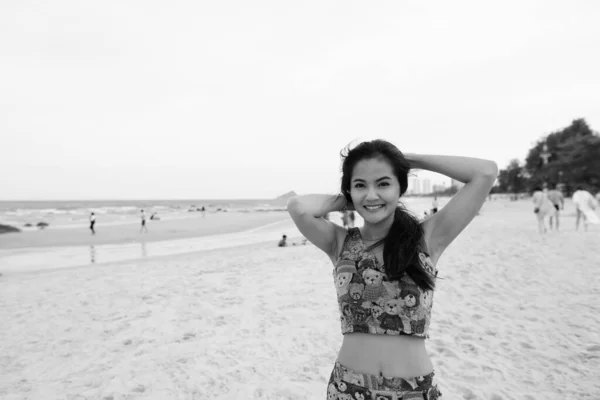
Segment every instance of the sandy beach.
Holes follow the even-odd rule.
[[[0,276],[0,318],[4,329],[0,329],[0,399],[103,399],[326,399],[326,384],[342,340],[329,259],[312,245],[277,248],[274,241],[220,249],[33,273],[13,273]],[[430,336],[426,343],[445,399],[527,400],[550,399],[600,399],[600,273],[600,226],[590,226],[589,232],[575,231],[572,203],[567,203],[559,231],[539,236],[530,201],[511,202],[500,200],[486,203],[481,213],[440,259],[438,288],[435,294]]]
[[[12,249],[37,247],[82,246],[127,243],[143,241],[150,242],[196,237],[235,232],[274,222],[281,221],[288,218],[287,212],[283,211],[249,213],[243,212],[231,212],[207,213],[204,217],[197,213],[178,218],[157,220],[147,220],[148,233],[140,234],[140,221],[132,218],[133,221],[104,223],[100,219],[95,226],[96,234],[92,236],[86,221],[79,226],[73,226],[57,228],[52,226],[43,230],[30,230],[17,233],[3,234],[0,238],[0,249]]]

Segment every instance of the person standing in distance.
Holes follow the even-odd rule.
[[[551,231],[553,228],[553,220],[555,217],[556,221],[555,227],[558,232],[560,224],[559,219],[560,211],[564,209],[564,197],[561,191],[557,190],[555,185],[554,188],[548,191],[547,194],[548,198],[552,203],[556,210],[556,212],[554,216],[551,215],[549,219],[549,226]]]
[[[355,216],[354,211],[348,211],[348,226],[349,228],[353,228],[355,225]]]
[[[146,216],[144,211],[142,208],[140,218],[141,216],[141,226],[140,233],[145,232],[146,232],[147,234],[148,230],[146,226]]]
[[[383,140],[372,140],[342,151],[342,172],[341,195],[313,194],[293,197],[288,200],[287,209],[300,232],[317,247],[328,255],[334,267],[333,274],[339,308],[343,340],[328,383],[326,398],[386,399],[400,398],[441,399],[434,375],[434,368],[425,346],[430,321],[434,287],[437,275],[437,263],[443,252],[473,219],[483,204],[497,176],[498,168],[494,161],[454,156],[403,154],[395,145]],[[466,184],[440,211],[421,222],[398,201],[408,188],[408,173],[412,168],[434,171]],[[327,213],[354,209],[365,220],[362,227],[346,229],[323,218]]]
[[[594,198],[591,193],[579,186],[572,196],[572,200],[576,208],[576,225],[575,229],[578,230],[579,229],[580,221],[583,220],[584,230],[587,231],[588,229],[588,222],[596,224],[599,222],[597,216],[591,221],[589,221],[588,212],[590,217],[595,217],[595,215],[589,212],[597,209],[597,202]]]
[[[95,224],[96,220],[95,213],[93,212],[91,212],[90,217],[90,226],[91,234],[94,235],[95,235]]]

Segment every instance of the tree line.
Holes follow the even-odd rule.
[[[600,192],[600,135],[589,127],[584,119],[575,119],[569,126],[563,129],[549,134],[539,139],[529,151],[523,163],[517,158],[511,160],[506,168],[499,170],[497,185],[492,189],[492,193],[517,193],[530,192],[547,184],[549,189],[556,187],[569,197],[579,186],[592,193]],[[544,159],[548,160],[545,164]]]

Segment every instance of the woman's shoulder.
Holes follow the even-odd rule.
[[[334,253],[330,257],[335,266],[345,249],[345,248],[349,247],[350,243],[355,242],[359,240],[360,234],[359,228],[355,227],[346,229],[342,227],[336,230],[336,247]]]

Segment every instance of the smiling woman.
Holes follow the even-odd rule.
[[[300,231],[314,244],[329,256],[334,267],[332,271],[340,310],[343,340],[327,389],[328,399],[347,394],[354,398],[413,398],[440,399],[433,366],[423,342],[428,336],[437,270],[436,264],[443,251],[470,222],[481,207],[495,180],[498,167],[491,161],[460,157],[404,154],[391,143],[381,140],[373,140],[342,151],[342,168],[341,195],[308,195],[291,198],[288,202],[288,211]],[[440,173],[465,183],[460,192],[439,212],[421,223],[398,202],[407,189],[409,172],[412,167]],[[328,212],[355,209],[365,221],[363,227],[346,229],[323,218]]]
[[[380,249],[383,244],[383,257],[389,279],[399,278],[405,271],[421,288],[433,290],[434,281],[416,261],[418,257],[417,253],[423,242],[423,231],[418,220],[399,204],[399,198],[406,192],[408,185],[409,162],[395,146],[388,142],[380,140],[361,143],[354,149],[347,148],[340,154],[343,160],[341,190],[348,204],[352,204],[364,219],[363,236],[365,240],[375,242],[370,248]]]

